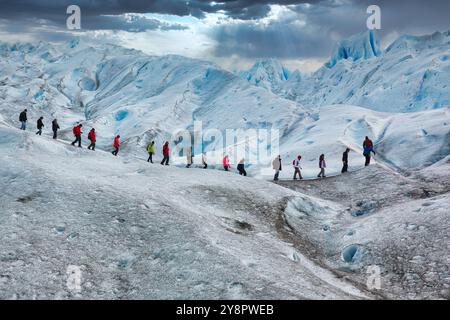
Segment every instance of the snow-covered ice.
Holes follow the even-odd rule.
[[[372,295],[338,278],[329,270],[313,263],[301,253],[302,248],[279,236],[286,232],[280,224],[284,208],[289,198],[295,197],[297,193],[273,184],[214,170],[186,169],[153,165],[138,160],[132,161],[100,151],[94,152],[73,147],[68,144],[1,126],[0,131],[0,184],[5,187],[0,195],[2,244],[0,248],[0,268],[1,272],[0,297],[9,299],[38,298],[64,299],[71,298],[175,298],[201,299],[222,298],[235,299],[364,298]],[[72,264],[82,269],[82,292],[71,292],[66,285],[66,268]]]
[[[177,56],[149,56],[139,51],[77,39],[61,44],[0,44],[0,235],[0,298],[109,299],[141,298],[176,299],[362,299],[387,298],[413,299],[450,298],[449,268],[450,114],[449,105],[450,65],[449,32],[420,37],[402,35],[387,48],[381,50],[375,33],[368,32],[338,43],[329,63],[311,75],[291,72],[274,59],[259,61],[249,71],[230,73],[209,62]],[[204,129],[278,129],[283,163],[280,183],[272,183],[271,155],[247,167],[251,177],[241,177],[231,172],[150,164],[146,161],[146,144],[155,139],[158,163],[162,143],[177,129],[193,129],[195,121],[202,121]],[[88,128],[97,128],[97,152],[70,146],[73,124],[83,122],[83,145]],[[377,152],[370,167],[365,168],[361,145],[365,136],[372,137]],[[367,270],[373,265],[381,268],[381,290],[367,288]],[[301,164],[305,181],[292,182],[292,160],[299,154],[303,156]],[[68,273],[74,266],[82,272],[81,291],[67,285]],[[328,179],[314,180],[318,172],[318,156],[325,153]],[[120,133],[123,143],[118,157],[110,156],[112,138]],[[50,139],[51,119],[58,118],[61,128],[59,141]],[[349,173],[340,176],[342,152],[349,146]],[[18,114],[28,107],[28,131],[19,131]],[[45,126],[43,136],[34,135],[36,119],[43,114]],[[215,140],[208,147],[221,147]]]

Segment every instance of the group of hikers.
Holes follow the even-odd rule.
[[[81,143],[82,143],[81,137],[83,132],[81,131],[83,126],[82,124],[78,124],[73,127],[72,131],[75,139],[71,144],[73,146],[78,143],[78,147],[82,147]],[[93,127],[88,134],[88,139],[90,143],[88,147],[89,150],[95,151],[96,141],[96,133]],[[21,125],[20,130],[26,130],[28,120],[27,115],[27,108],[20,113],[19,118]],[[113,147],[114,149],[111,153],[116,156],[117,156],[119,152],[120,142],[120,135],[116,135],[113,141]],[[56,118],[52,122],[53,139],[57,139],[58,135],[58,131],[60,127]],[[42,135],[42,131],[45,126],[43,122],[44,117],[41,116],[37,121],[37,130],[36,135]]]
[[[371,139],[366,135],[363,145],[363,155],[365,158],[365,166],[369,166],[370,164],[372,153],[375,155],[376,153],[374,149],[373,143]],[[293,180],[303,179],[301,172],[302,168],[301,169],[300,162],[303,156],[299,155],[293,160],[292,164],[294,168],[294,173]],[[282,162],[281,155],[279,155],[273,160],[272,165],[273,169],[275,170],[274,181],[279,181],[279,174],[282,169]],[[320,178],[326,178],[325,172],[326,164],[325,159],[325,155],[321,154],[319,158],[319,167],[320,171],[317,177]],[[348,157],[351,149],[347,147],[342,156],[342,161],[343,165],[341,173],[345,173],[348,172],[348,166],[349,162]]]
[[[237,169],[239,174],[243,176],[247,176],[247,173],[245,169],[245,159],[243,158],[238,162]],[[222,162],[224,170],[226,171],[230,171],[231,169],[231,167],[228,155],[224,155]],[[204,153],[203,155],[205,156],[206,154]]]
[[[363,145],[363,154],[365,158],[365,167],[370,164],[372,152],[375,155],[373,143],[366,135]],[[298,155],[292,162],[294,170],[293,180],[303,179],[301,171],[302,170],[301,163],[302,156]],[[73,133],[76,139],[70,144],[74,147],[76,143],[81,149],[82,124],[78,124],[73,127]],[[280,154],[272,161],[272,166],[275,171],[274,181],[278,181],[280,172],[282,169],[282,160]],[[169,142],[165,141],[162,150],[163,158],[160,165],[169,165],[170,157],[170,151]],[[325,155],[321,154],[319,158],[319,167],[320,171],[317,178],[326,178],[325,172],[326,166]],[[93,127],[88,134],[88,139],[90,142],[88,149],[94,151],[96,146],[96,132]],[[153,163],[153,157],[155,153],[155,141],[151,141],[147,146],[146,150],[149,156],[147,162]],[[343,154],[342,159],[343,166],[341,172],[345,174],[348,170],[348,156],[351,148],[346,148]],[[19,114],[19,120],[21,124],[20,130],[26,130],[27,122],[27,108]],[[112,145],[114,149],[111,153],[115,156],[118,156],[120,145],[120,135],[116,135]],[[193,163],[192,147],[186,149],[186,168],[190,168]],[[243,157],[237,165],[237,169],[240,175],[247,176],[245,168],[245,160]],[[231,167],[229,157],[225,154],[222,160],[222,164],[225,171],[230,171]],[[53,139],[57,139],[58,131],[60,128],[56,118],[52,122]],[[43,119],[42,115],[37,121],[37,130],[36,135],[41,135],[44,127]],[[208,168],[207,154],[203,151],[202,156],[202,160],[203,170]]]

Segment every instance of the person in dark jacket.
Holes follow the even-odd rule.
[[[204,152],[203,151],[202,158],[203,169],[207,169],[208,166],[207,161],[207,154],[208,153]]]
[[[163,147],[163,160],[161,161],[161,165],[169,165],[169,153],[170,155],[169,143],[170,142],[166,141]]]
[[[27,118],[27,109],[25,109],[25,110],[21,112],[19,116],[19,120],[21,123],[21,128],[19,129],[23,130],[26,130]]]
[[[186,157],[187,163],[186,168],[190,168],[193,163],[193,157],[192,146],[191,146],[187,148],[186,149]]]
[[[325,156],[323,153],[319,158],[319,163],[320,173],[318,174],[318,178],[325,178],[325,169],[326,167]]]
[[[90,144],[88,147],[89,150],[95,151],[96,141],[96,133],[94,128],[92,128],[88,134],[88,141],[89,139],[91,143]]]
[[[57,139],[57,132],[60,128],[56,118],[52,122],[53,139]]]
[[[247,173],[245,169],[245,161],[243,157],[238,164],[237,167],[237,169],[240,175],[247,176]]]
[[[348,155],[350,151],[350,150],[348,147],[343,154],[342,160],[343,164],[343,167],[341,173],[346,173],[348,170]]]
[[[78,147],[81,148],[81,139],[82,131],[81,133],[82,124],[77,124],[73,129],[73,133],[75,137],[75,139],[71,144],[73,147],[78,141]]]
[[[42,129],[44,126],[43,121],[43,117],[41,116],[37,121],[37,126],[38,132],[37,130],[36,135],[41,135],[42,133]]]
[[[376,154],[373,148],[373,143],[366,135],[366,137],[363,143],[363,150],[364,148],[363,155],[364,155],[366,160],[365,162],[365,166],[369,166],[370,165],[371,157],[371,153]]]

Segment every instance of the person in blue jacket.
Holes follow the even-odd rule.
[[[376,153],[373,148],[373,143],[366,135],[366,137],[363,143],[363,155],[364,155],[366,160],[365,162],[365,166],[370,166],[371,154],[372,152],[375,156]]]

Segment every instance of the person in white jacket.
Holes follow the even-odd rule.
[[[293,165],[295,170],[293,179],[296,180],[297,180],[297,175],[298,175],[300,180],[304,179],[303,178],[300,170],[302,169],[300,165],[300,161],[302,157],[299,154],[298,156],[295,160],[294,158]]]
[[[279,155],[272,161],[273,169],[275,170],[274,181],[278,181],[279,179],[279,173],[282,169],[282,166],[281,155]]]
[[[318,178],[325,178],[325,169],[326,167],[325,156],[323,153],[319,158],[319,163],[320,173],[318,174]]]

